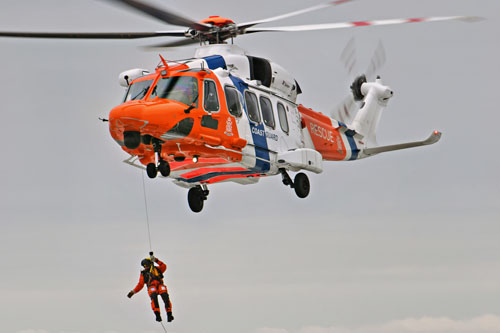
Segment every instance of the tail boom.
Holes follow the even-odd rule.
[[[355,131],[349,129],[343,124],[309,108],[299,105],[298,109],[301,115],[302,121],[303,134],[306,148],[314,149],[319,152],[324,160],[338,161],[359,159],[359,153],[364,146],[360,136],[355,133]]]

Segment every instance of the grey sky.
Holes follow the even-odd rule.
[[[317,333],[411,332],[500,332],[500,215],[499,156],[497,152],[498,103],[500,4],[497,0],[359,0],[353,3],[279,22],[271,26],[357,20],[448,15],[479,15],[488,19],[476,24],[449,22],[315,32],[262,34],[240,37],[235,41],[251,54],[272,59],[293,73],[304,91],[298,101],[326,114],[347,94],[350,80],[338,57],[350,37],[356,36],[360,67],[364,68],[380,38],[385,46],[388,61],[379,75],[395,92],[379,126],[378,143],[387,144],[423,139],[435,129],[443,131],[443,139],[435,146],[381,155],[356,162],[326,163],[322,175],[310,175],[311,195],[302,201],[276,177],[261,180],[257,185],[219,184],[213,186],[203,212],[195,215],[188,209],[185,190],[167,181],[146,179],[153,249],[168,266],[166,281],[173,301],[175,321],[168,325],[169,332]],[[127,156],[110,137],[106,124],[98,122],[124,95],[116,77],[123,70],[139,67],[152,69],[160,61],[156,52],[145,52],[138,47],[157,41],[63,41],[0,39],[3,162],[0,168],[0,263],[0,332],[42,333],[77,332],[162,332],[154,320],[145,290],[130,300],[125,295],[137,283],[140,260],[149,252],[140,172],[120,162]],[[146,31],[177,29],[103,1],[53,0],[5,0],[0,3],[0,30],[81,31]],[[176,2],[157,0],[159,4],[198,20],[215,14],[243,22],[296,10],[323,1],[202,1]],[[168,59],[187,58],[195,51],[188,47],[161,52]]]

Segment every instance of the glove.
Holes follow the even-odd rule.
[[[130,298],[136,293],[134,291],[130,291],[127,295],[128,298]]]
[[[157,262],[158,259],[156,258],[152,255],[151,254],[150,259],[152,262]]]

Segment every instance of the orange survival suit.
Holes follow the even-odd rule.
[[[172,314],[172,307],[167,288],[163,282],[163,274],[167,268],[166,264],[156,258],[153,257],[147,258],[141,261],[141,264],[144,268],[140,274],[139,282],[133,290],[129,292],[127,296],[131,298],[134,294],[139,292],[143,287],[146,284],[148,288],[148,293],[151,299],[151,305],[156,317],[156,321],[162,321],[159,306],[158,295],[160,295],[164,302],[167,314],[167,321],[171,322],[174,318]],[[158,265],[157,267],[154,263]]]

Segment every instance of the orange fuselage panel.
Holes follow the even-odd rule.
[[[323,114],[316,112],[301,105],[299,105],[298,109],[301,114],[302,120],[302,126],[307,128],[313,143],[316,150],[322,154],[323,159],[328,160],[344,160],[347,153],[341,134],[338,129],[333,127],[331,119]]]
[[[223,158],[229,161],[241,161],[241,154],[236,153],[246,145],[246,141],[239,137],[235,119],[228,113],[224,98],[219,98],[220,108],[218,112],[207,113],[203,108],[203,98],[201,88],[199,93],[197,106],[189,110],[189,106],[177,101],[157,97],[150,99],[151,91],[161,76],[161,68],[155,73],[139,80],[154,80],[144,99],[127,101],[111,110],[109,117],[109,127],[111,135],[122,147],[129,154],[138,156],[144,165],[155,161],[155,153],[153,143],[159,143],[161,147],[161,157],[168,161],[173,161],[174,157],[191,158],[195,156],[202,156],[206,158]],[[185,72],[180,74],[173,71],[172,76],[193,76],[199,81],[198,85],[203,88],[203,80],[208,78],[217,83],[217,91],[219,96],[224,96],[224,92],[213,73],[207,73]],[[125,146],[124,132],[135,133],[140,137],[140,144],[136,147],[132,148]]]

